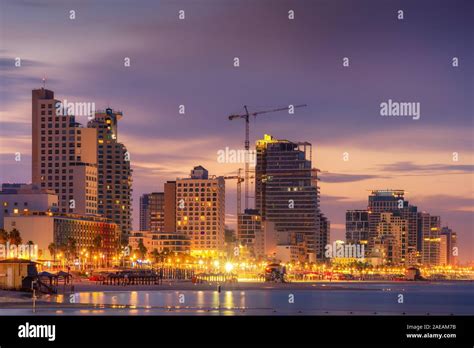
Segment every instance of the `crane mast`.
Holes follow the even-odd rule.
[[[287,111],[293,109],[307,106],[308,105],[304,104],[299,105],[289,105],[288,107],[278,108],[267,110],[249,113],[247,105],[244,105],[245,114],[239,115],[232,115],[228,116],[228,120],[241,119],[245,119],[245,139],[244,143],[245,151],[244,177],[243,181],[244,183],[244,195],[245,193],[244,202],[244,208],[248,210],[249,192],[249,165],[250,135],[250,126],[249,122],[250,116],[256,116],[269,113],[283,111]],[[240,192],[237,193],[240,195]],[[240,214],[240,208],[239,211]]]

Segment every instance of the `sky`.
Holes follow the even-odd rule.
[[[420,210],[441,216],[442,223],[458,232],[460,261],[474,260],[474,220],[473,215],[474,177],[473,126],[474,94],[473,3],[467,0],[371,1],[330,0],[302,1],[265,0],[75,1],[0,0],[0,182],[31,182],[31,89],[42,87],[42,78],[46,76],[46,87],[54,91],[57,99],[80,102],[94,102],[99,110],[109,106],[125,113],[119,125],[118,139],[129,149],[133,170],[134,228],[138,230],[138,203],[140,194],[163,190],[164,181],[187,176],[192,167],[203,164],[214,175],[233,175],[242,164],[218,163],[217,152],[226,148],[243,149],[244,122],[227,120],[230,114],[243,113],[243,105],[254,111],[307,103],[293,115],[283,112],[260,116],[251,120],[251,145],[266,133],[281,139],[311,142],[313,166],[321,170],[321,209],[331,220],[331,240],[344,239],[346,209],[366,209],[368,191],[374,189],[405,189],[407,199]],[[384,117],[380,115],[380,103],[391,101],[420,103],[420,120],[409,117]],[[226,182],[226,223],[233,227],[236,219],[236,182]],[[343,67],[343,57],[349,58],[349,67]],[[123,66],[125,57],[130,58],[130,67]],[[15,58],[21,58],[21,67],[15,67]],[[185,114],[179,114],[179,105],[185,105]],[[21,161],[15,161],[15,152],[21,152]],[[294,20],[287,18],[290,10],[294,10]],[[184,11],[185,19],[178,19],[180,9]],[[453,57],[458,58],[459,66],[453,67]],[[398,19],[398,10],[403,10],[403,20]],[[70,19],[71,10],[75,11],[75,19]],[[236,56],[240,65],[234,66]]]

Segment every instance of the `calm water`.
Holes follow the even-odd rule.
[[[66,308],[42,309],[37,314],[48,315],[62,314],[71,315],[97,314],[114,315],[189,315],[193,314],[204,315],[309,315],[361,315],[390,314],[399,315],[404,312],[408,315],[474,315],[474,283],[443,282],[443,283],[361,283],[330,284],[343,287],[345,290],[272,290],[260,289],[256,290],[210,291],[177,291],[173,290],[147,291],[125,291],[85,292],[74,295],[74,303],[87,304],[87,309]],[[31,310],[0,309],[0,315],[23,314],[31,315]],[[57,303],[69,302],[69,297],[60,295],[50,300]],[[403,303],[398,303],[400,294],[403,295]]]

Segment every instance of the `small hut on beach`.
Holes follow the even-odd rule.
[[[31,284],[33,280],[37,278],[38,273],[36,267],[37,263],[30,260],[20,259],[7,259],[3,260],[0,260],[0,289],[13,290],[20,290],[31,289]]]

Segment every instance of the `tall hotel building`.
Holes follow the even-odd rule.
[[[176,201],[177,203],[176,196],[176,181],[167,181],[164,185],[164,229],[163,227],[164,232],[176,232],[177,221],[176,220],[176,210],[177,206]]]
[[[425,265],[440,265],[440,244],[441,240],[440,236],[441,228],[440,216],[433,216],[425,212],[418,212],[418,247],[421,252],[421,263]]]
[[[320,237],[319,244],[322,248],[324,251],[326,245],[330,244],[330,222],[328,218],[322,213],[319,214],[320,227],[320,231],[319,235]],[[323,254],[321,250],[322,255],[320,255],[320,258],[323,258],[324,252]]]
[[[406,240],[406,245],[404,258],[408,264],[415,264],[419,259],[419,251],[417,248],[418,235],[417,230],[417,207],[410,205],[408,201],[404,198],[405,190],[373,190],[369,196],[368,205],[369,236],[368,251],[371,251],[374,245],[375,238],[378,236],[377,226],[381,219],[380,216],[381,213],[390,212],[398,214],[402,219],[406,220],[408,224]]]
[[[164,232],[164,219],[165,213],[164,209],[165,203],[165,194],[162,192],[152,192],[154,193],[144,194],[140,197],[140,222],[139,227],[140,231],[160,232]]]
[[[59,101],[55,99],[53,91],[42,88],[32,91],[32,183],[43,189],[55,190],[59,200],[59,212],[66,213],[73,213],[82,215],[91,214],[97,214],[97,134],[95,129],[82,127],[76,120],[74,115],[56,114],[56,105]]]
[[[369,196],[368,200],[369,228],[369,252],[373,249],[375,241],[378,235],[378,231],[377,229],[378,225],[381,220],[381,213],[388,212],[393,212],[399,210],[399,206],[404,206],[404,190],[373,190]]]
[[[453,230],[448,227],[442,227],[440,235],[440,265],[457,265],[457,234]]]
[[[380,214],[380,220],[377,224],[377,235],[374,239],[374,249],[379,257],[387,264],[396,265],[404,265],[406,262],[408,238],[408,221],[402,218],[399,212],[384,212]]]
[[[289,233],[289,240],[294,240],[296,244],[304,246],[304,258],[310,261],[323,260],[324,252],[324,246],[321,241],[328,239],[321,237],[321,228],[319,204],[319,193],[316,172],[311,166],[311,144],[306,142],[293,142],[286,140],[278,140],[269,135],[265,135],[263,139],[257,141],[256,149],[257,153],[255,195],[255,208],[259,210],[263,220],[273,221],[277,233]]]
[[[368,244],[369,226],[369,220],[368,216],[369,214],[367,210],[347,210],[346,213],[346,244]]]
[[[130,164],[130,156],[124,144],[118,142],[118,122],[123,116],[122,112],[115,111],[108,107],[104,112],[96,112],[94,119],[89,122],[88,126],[93,130],[97,129],[97,138],[94,140],[97,145],[98,175],[98,213],[110,219],[118,225],[122,240],[127,240],[130,234],[132,228],[131,221],[132,170]]]
[[[363,242],[366,235],[368,240],[368,250],[371,256],[376,258],[382,255],[383,261],[393,263],[402,263],[408,265],[422,264],[427,265],[437,265],[441,262],[440,257],[440,244],[443,240],[440,235],[440,217],[423,212],[419,212],[417,207],[409,204],[405,199],[403,190],[373,190],[369,196],[367,211],[359,210],[350,210],[346,212],[346,239],[348,243]],[[448,243],[446,237],[443,242]]]
[[[243,214],[238,214],[237,241],[243,246],[247,247],[249,251],[250,255],[256,257],[263,256],[263,251],[259,250],[258,246],[263,243],[257,239],[262,238],[263,229],[262,220],[258,210],[254,209],[246,209]]]
[[[174,185],[175,191],[176,233],[185,235],[191,240],[191,252],[193,255],[212,256],[216,256],[220,254],[224,251],[225,223],[225,181],[223,177],[213,177],[209,178],[208,171],[201,166],[197,166],[191,172],[191,178],[178,178],[175,183],[168,183],[165,187],[165,195],[173,196],[168,194],[170,190]]]

